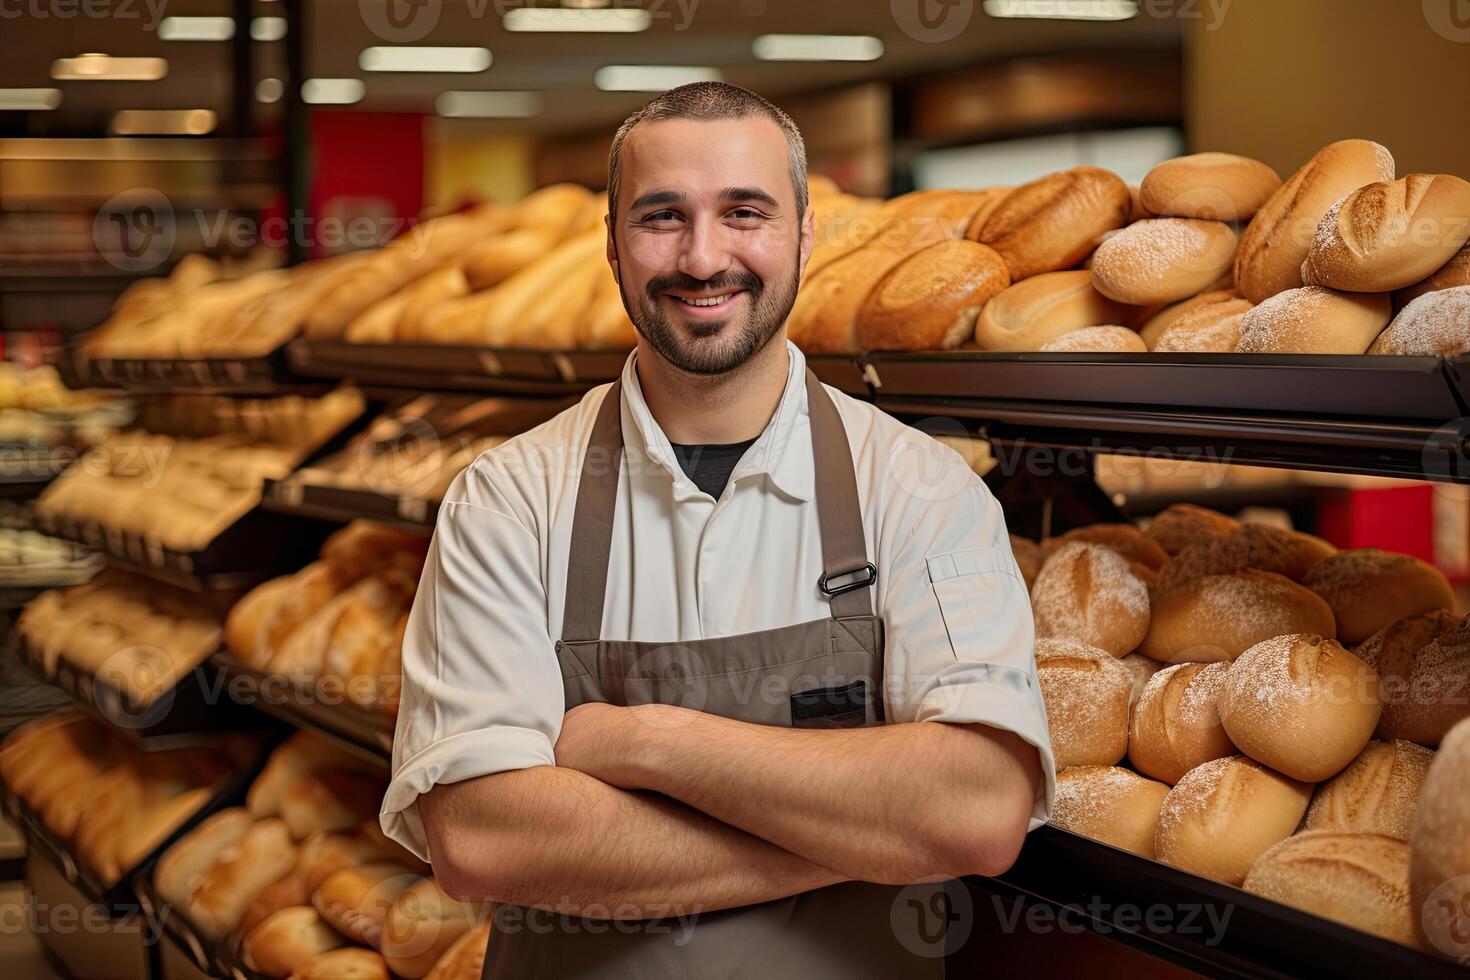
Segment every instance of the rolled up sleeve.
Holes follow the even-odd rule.
[[[537,538],[507,511],[476,503],[446,500],[441,509],[405,634],[402,656],[402,690],[393,746],[392,775],[380,813],[382,831],[423,860],[432,861],[418,805],[418,798],[437,784],[554,763],[553,748],[562,723],[564,700],[561,676],[548,629]],[[448,496],[464,488],[462,475]]]

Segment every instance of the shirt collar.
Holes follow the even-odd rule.
[[[806,502],[814,496],[814,467],[810,433],[806,383],[806,367],[803,353],[788,339],[786,345],[789,356],[787,381],[778,405],[766,427],[744,455],[729,479],[732,485],[751,476],[765,475],[782,493]],[[652,415],[643,396],[635,367],[637,352],[636,347],[626,361],[621,375],[623,398],[621,405],[624,443],[634,454],[643,456],[668,472],[676,484],[692,492],[697,492],[675,458],[670,442]]]

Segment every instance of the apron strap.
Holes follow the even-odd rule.
[[[574,512],[564,604],[562,636],[565,641],[594,641],[600,638],[615,508],[623,450],[621,430],[621,380],[613,382],[600,407],[582,463]]]

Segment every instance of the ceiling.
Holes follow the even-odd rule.
[[[610,63],[718,66],[726,80],[778,97],[872,78],[905,76],[1014,55],[1062,51],[1177,47],[1180,21],[1148,14],[1159,5],[1146,2],[1137,17],[1117,22],[999,19],[985,15],[978,0],[637,0],[653,19],[648,31],[630,34],[534,34],[505,32],[499,16],[519,0],[307,0],[308,76],[364,78],[367,93],[355,109],[432,112],[436,94],[446,90],[528,90],[542,93],[542,113],[534,119],[455,122],[487,132],[567,133],[612,124],[647,100],[647,94],[600,92],[593,85],[594,70]],[[155,33],[161,15],[229,15],[229,0],[24,0],[25,16],[0,23],[6,57],[0,61],[0,87],[59,87],[63,105],[53,112],[0,113],[5,132],[14,135],[102,135],[113,111],[124,108],[211,108],[225,118],[230,102],[229,42],[164,42]],[[485,46],[492,51],[493,65],[476,74],[390,74],[361,72],[357,57],[363,48],[394,43]],[[767,33],[869,34],[882,39],[886,54],[875,62],[776,63],[756,61],[750,50],[754,37]],[[168,58],[168,77],[156,82],[53,82],[48,75],[52,59],[88,52]],[[254,43],[257,78],[284,74],[284,42]],[[255,0],[255,15],[281,15],[280,0]],[[272,121],[280,107],[257,104],[257,124]],[[399,20],[387,20],[389,3],[395,4]],[[615,6],[633,6],[632,0],[611,0]]]

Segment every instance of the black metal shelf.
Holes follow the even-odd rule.
[[[420,497],[387,495],[368,489],[340,487],[307,483],[299,474],[281,481],[267,481],[261,506],[271,512],[339,523],[344,523],[360,518],[426,530],[434,528],[439,502]]]
[[[82,357],[79,352],[73,354],[76,377],[81,384],[92,387],[121,389],[138,394],[176,395],[183,394],[222,394],[263,397],[287,395],[318,395],[330,390],[330,383],[320,378],[303,378],[292,374],[283,346],[268,355],[258,357],[140,358]]]

